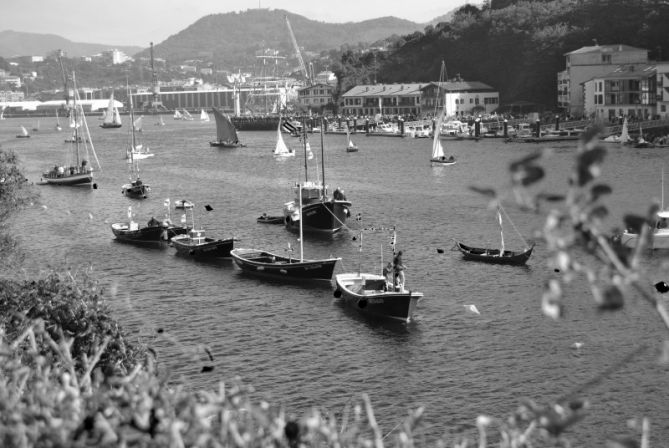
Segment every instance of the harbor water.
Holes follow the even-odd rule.
[[[515,411],[525,398],[546,405],[589,382],[645,343],[649,348],[587,388],[583,395],[592,406],[585,419],[566,432],[578,446],[603,446],[603,437],[627,434],[628,419],[650,417],[652,446],[664,446],[669,438],[669,370],[657,362],[666,331],[652,310],[638,297],[630,296],[625,309],[615,314],[598,313],[583,278],[566,287],[566,318],[556,322],[542,315],[540,301],[545,283],[556,275],[547,263],[546,245],[536,237],[546,215],[518,210],[506,193],[504,205],[518,231],[505,221],[506,249],[522,250],[524,240],[536,240],[536,248],[526,267],[498,266],[463,261],[453,248],[453,238],[474,246],[500,246],[499,225],[485,198],[468,188],[473,185],[509,191],[508,163],[547,145],[480,141],[444,141],[445,152],[458,158],[456,166],[430,167],[431,139],[351,136],[360,151],[347,154],[345,135],[326,135],[322,173],[319,135],[310,136],[315,158],[309,162],[309,179],[324,178],[331,191],[341,187],[352,204],[349,228],[330,238],[304,237],[304,257],[342,257],[335,273],[360,269],[377,273],[390,258],[388,233],[365,233],[360,252],[355,215],[361,214],[363,227],[396,227],[398,249],[403,251],[408,288],[425,293],[414,322],[404,325],[368,319],[334,299],[332,284],[284,284],[245,276],[230,262],[198,262],[177,256],[173,247],[139,247],[114,241],[110,224],[126,220],[129,205],[139,223],[165,216],[165,199],[194,201],[194,221],[212,237],[236,237],[235,246],[264,249],[299,256],[299,239],[282,226],[255,223],[260,214],[281,215],[283,204],[293,199],[292,186],[304,177],[304,160],[298,140],[285,135],[286,143],[298,150],[298,157],[278,161],[272,156],[277,132],[241,132],[244,149],[211,148],[207,141],[215,139],[215,123],[167,121],[165,126],[153,126],[152,116],[145,116],[141,138],[156,156],[139,162],[143,181],[152,187],[148,200],[131,200],[121,195],[121,185],[128,181],[125,147],[128,137],[127,120],[120,129],[99,129],[96,116],[88,119],[102,171],[96,173],[97,189],[39,186],[40,201],[13,219],[12,232],[27,254],[25,268],[15,275],[27,278],[51,269],[89,270],[105,289],[105,296],[130,339],[150,344],[172,380],[193,389],[210,389],[238,377],[255,388],[257,399],[283,405],[289,414],[301,416],[313,406],[340,415],[364,393],[369,394],[380,428],[389,438],[410,409],[425,406],[425,418],[417,439],[426,443],[463,434],[474,437],[476,416],[483,414],[504,418]],[[661,196],[661,167],[669,156],[664,150],[609,147],[601,181],[612,185],[607,226],[615,226],[626,212],[645,214],[651,200]],[[15,139],[21,124],[30,130],[31,124],[16,118],[0,121],[1,148],[15,151],[30,182],[39,183],[40,173],[65,160],[67,135],[42,120],[41,130],[27,139]],[[558,143],[545,163],[547,178],[534,191],[563,192],[574,161],[576,142]],[[661,252],[644,258],[650,281],[669,280]],[[214,371],[201,373],[203,364],[211,365],[203,347],[212,352]],[[171,220],[179,222],[183,211],[171,208]],[[472,313],[467,306],[474,304],[481,314]]]

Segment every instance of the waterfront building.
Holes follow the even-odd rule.
[[[633,64],[620,66],[609,73],[593,77],[583,83],[584,109],[587,118],[597,118],[612,121],[618,118],[627,117],[644,120],[652,119],[657,113],[657,71],[655,65],[642,65]]]
[[[591,46],[586,46],[565,54],[566,69],[557,74],[557,91],[558,106],[568,114],[576,116],[584,116],[584,97],[583,84],[595,77],[609,74],[621,65],[635,65],[640,67],[648,64],[648,50],[621,44],[611,45],[597,45]]]
[[[332,103],[333,99],[334,87],[331,85],[321,83],[309,86],[308,86],[298,90],[298,104],[305,107],[309,110],[320,113],[325,106]]]
[[[656,89],[657,115],[664,119],[669,119],[669,62],[658,62],[656,65]]]
[[[499,92],[487,84],[476,81],[465,81],[460,78],[443,82],[431,82],[422,88],[421,103],[422,115],[432,114],[437,115],[446,104],[446,116],[453,117],[459,117],[480,114],[489,114],[495,111],[499,106]]]
[[[340,111],[345,115],[358,116],[389,115],[418,116],[420,112],[421,89],[427,83],[406,83],[402,84],[386,84],[364,85],[355,86],[341,96]]]

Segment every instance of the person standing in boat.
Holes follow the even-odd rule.
[[[398,252],[394,258],[393,264],[395,280],[394,284],[397,291],[404,292],[405,277],[404,270],[405,270],[405,266],[402,259],[402,251],[398,251]]]

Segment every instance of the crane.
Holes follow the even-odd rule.
[[[300,66],[300,70],[301,70],[306,79],[308,84],[311,85],[312,83],[311,77],[310,77],[300,52],[298,44],[295,37],[287,15],[286,14],[285,19],[290,35],[298,60]]]

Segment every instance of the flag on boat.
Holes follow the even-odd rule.
[[[164,202],[164,206],[167,207],[171,206],[170,205],[170,200],[168,197]]]

